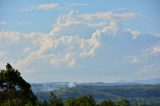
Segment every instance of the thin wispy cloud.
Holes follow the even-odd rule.
[[[137,54],[130,56],[128,56],[128,58],[131,64],[132,62],[134,64],[143,63],[147,61],[150,61],[150,58],[160,55],[160,44],[157,44],[151,47],[149,47],[139,52],[139,54],[135,55]]]
[[[53,9],[59,6],[59,4],[55,3],[49,3],[47,4],[40,4],[36,6],[35,5],[35,9],[40,10],[48,10]]]
[[[5,25],[9,22],[6,21],[0,21],[0,25]]]
[[[26,12],[34,10],[39,10],[43,11],[52,10],[58,7],[60,5],[57,3],[45,3],[43,4],[39,4],[30,6],[24,9],[24,11],[28,11]]]
[[[31,51],[31,48],[27,47],[22,50],[24,51],[22,52],[27,53]]]
[[[149,65],[145,65],[139,68],[134,75],[137,76],[139,76],[143,78],[148,77],[152,77],[150,78],[154,77],[153,78],[156,76],[157,78],[160,72],[159,68],[160,66],[160,64],[151,64]],[[156,75],[154,74],[152,73],[156,73]]]
[[[23,21],[19,22],[16,24],[21,25],[28,25],[33,23],[29,21],[24,21],[22,22]]]
[[[129,28],[125,30],[125,31],[130,33],[133,37],[133,39],[137,39],[140,35],[141,33],[139,31],[133,30]]]
[[[148,54],[154,55],[155,54],[160,55],[160,44],[153,46],[145,50],[144,52]]]
[[[124,30],[124,32],[128,32],[131,36],[132,34],[132,37],[134,40],[138,38],[138,37],[145,36],[151,36],[160,37],[160,34],[156,33],[146,32],[141,32],[137,30],[129,28],[128,28]]]
[[[156,33],[146,32],[145,34],[154,36],[159,37],[160,37],[160,33]]]
[[[8,51],[0,51],[0,58],[4,57],[10,54],[10,52]]]
[[[66,5],[71,6],[73,7],[76,6],[87,6],[89,4],[85,3],[71,3]]]
[[[0,41],[4,43],[1,43],[5,45],[5,43],[8,43],[15,42],[21,39],[21,33],[19,32],[10,31],[6,32],[7,31],[1,31],[0,34]]]
[[[124,7],[120,7],[122,8],[118,8],[112,9],[113,12],[118,11],[123,11],[128,9]]]

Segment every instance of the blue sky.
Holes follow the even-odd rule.
[[[8,0],[0,0],[0,43],[1,41],[0,50],[0,67],[4,68],[6,63],[8,62],[21,72],[22,76],[29,82],[39,82],[62,81],[89,82],[97,82],[101,81],[106,82],[116,82],[122,80],[130,81],[135,80],[139,80],[159,78],[160,70],[160,25],[159,0],[110,0],[93,0],[95,1],[85,0],[78,1],[72,0],[25,0],[16,0],[12,1]]]

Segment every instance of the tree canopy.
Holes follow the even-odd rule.
[[[30,102],[34,104],[36,100],[36,96],[33,93],[31,89],[31,85],[24,80],[21,76],[20,72],[17,72],[19,71],[15,69],[8,63],[7,62],[6,69],[1,69],[0,72],[0,101],[1,105],[3,103],[8,103],[10,105],[19,104],[17,105],[22,106],[28,102]]]

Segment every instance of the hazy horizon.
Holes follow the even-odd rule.
[[[4,68],[7,62],[11,64],[14,68],[19,70],[25,80],[32,83],[49,82],[62,82],[66,81],[71,82],[104,82],[109,83],[121,81],[133,81],[137,80],[160,79],[160,23],[159,0],[114,0],[110,1],[106,0],[98,0],[94,1],[84,0],[79,1],[69,0],[33,0],[16,0],[12,1],[8,0],[1,0],[0,3],[0,58],[0,68]]]

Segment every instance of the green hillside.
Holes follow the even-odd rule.
[[[96,98],[96,100],[100,101],[102,100],[109,99],[116,100],[121,97],[124,97],[130,99],[146,100],[151,101],[160,101],[160,85],[121,85],[119,86],[78,86],[74,88],[60,88],[62,89],[54,90],[53,92],[55,95],[64,99],[69,98],[67,97],[72,97],[76,98],[80,96],[87,95],[91,95]],[[49,92],[41,92],[35,94],[39,97],[39,98],[43,100],[49,98]]]

